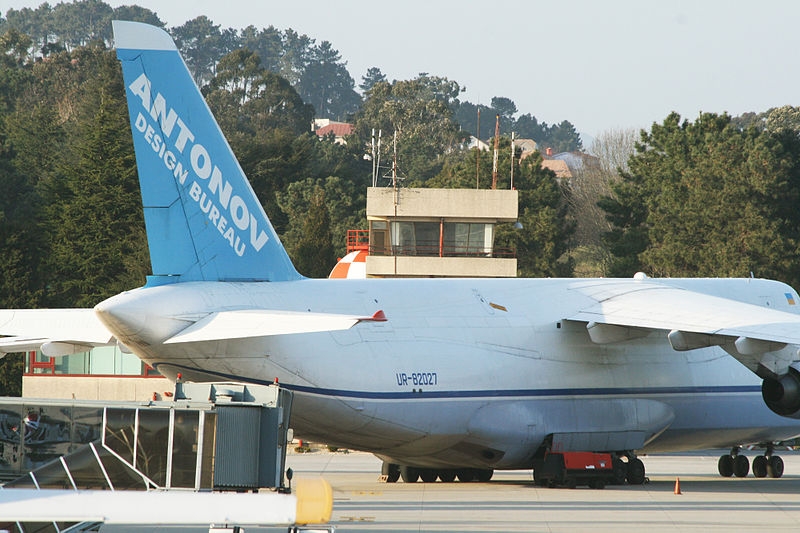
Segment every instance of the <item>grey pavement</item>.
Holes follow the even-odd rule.
[[[439,483],[389,484],[379,482],[380,462],[371,455],[362,453],[326,453],[290,455],[286,464],[294,469],[296,477],[321,475],[334,487],[334,510],[331,523],[339,531],[641,531],[800,531],[800,455],[789,452],[779,452],[786,465],[784,478],[721,478],[717,471],[717,460],[722,451],[677,455],[642,456],[650,482],[643,486],[609,486],[603,490],[538,488],[531,483],[531,471],[500,471],[487,483]],[[679,476],[682,495],[674,495],[675,481]],[[743,452],[752,459],[758,452]]]
[[[336,532],[460,531],[593,532],[726,532],[800,531],[800,453],[778,452],[785,461],[785,474],[781,479],[721,478],[717,472],[717,460],[722,450],[671,455],[642,456],[650,482],[642,486],[610,486],[602,490],[535,487],[531,479],[531,471],[499,471],[489,483],[383,483],[379,481],[380,461],[370,454],[354,452],[348,454],[323,452],[288,455],[286,464],[295,471],[295,478],[322,476],[333,486],[334,505],[331,523]],[[149,531],[153,528],[102,527],[101,532]],[[193,528],[164,528],[158,530],[173,533],[187,533],[208,530]],[[246,533],[286,531],[286,528],[248,528]],[[673,494],[676,478],[680,478],[681,495]],[[752,459],[758,452],[744,451]]]

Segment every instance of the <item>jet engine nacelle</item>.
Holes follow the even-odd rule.
[[[777,379],[769,378],[765,378],[762,384],[762,396],[767,406],[774,412],[782,416],[794,418],[800,418],[800,372],[790,367],[788,373],[778,377]]]

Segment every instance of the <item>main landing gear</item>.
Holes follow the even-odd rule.
[[[439,481],[447,483],[454,482],[456,478],[461,482],[487,482],[493,477],[493,469],[487,469],[461,468],[459,469],[442,469],[422,468],[395,464],[384,462],[382,466],[381,478],[389,483],[394,483],[401,479],[406,483],[414,483],[421,479],[422,482],[429,483]]]
[[[779,478],[783,475],[784,467],[783,460],[778,456],[773,454],[773,445],[769,443],[766,447],[765,454],[757,456],[753,459],[752,466],[753,475],[758,478],[768,477]],[[730,454],[720,456],[718,463],[718,469],[721,476],[726,477],[734,476],[743,478],[747,476],[750,470],[750,463],[747,457],[739,454],[741,448],[737,446],[732,448]]]
[[[645,467],[642,461],[633,455],[629,455],[626,467],[626,479],[629,485],[641,485],[645,483],[646,479],[646,474]]]

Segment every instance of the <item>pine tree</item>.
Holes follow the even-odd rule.
[[[62,164],[59,192],[48,209],[51,240],[50,260],[52,276],[50,305],[89,307],[114,294],[142,285],[150,266],[142,263],[142,258],[146,258],[140,195],[120,71],[112,52],[103,52],[106,56],[105,68],[99,71],[96,80],[85,87],[85,97],[80,111],[71,153],[66,155]],[[130,258],[140,258],[133,263]]]
[[[673,113],[661,124],[654,124],[650,132],[645,132],[635,154],[629,161],[630,170],[614,188],[614,197],[601,202],[615,228],[605,237],[615,258],[612,275],[629,276],[639,269],[656,276],[748,277],[751,273],[792,283],[800,281],[795,265],[800,258],[796,244],[800,239],[797,211],[794,207],[800,196],[800,140],[792,129],[773,131],[752,127],[742,131],[727,115],[703,113],[693,123]]]
[[[301,237],[297,241],[292,258],[297,270],[308,277],[317,278],[326,278],[335,264],[330,226],[330,218],[328,210],[325,204],[325,198],[321,189],[317,189],[311,201]]]
[[[363,93],[367,93],[374,85],[380,82],[386,82],[386,76],[382,72],[379,67],[370,67],[367,71],[362,77],[362,81],[359,85],[359,87]]]

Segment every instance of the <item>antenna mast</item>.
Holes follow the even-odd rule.
[[[373,127],[371,135],[371,144],[372,166],[372,187],[376,187],[376,147],[375,130]]]
[[[375,148],[374,129],[373,130],[373,178],[372,183],[373,187],[377,187],[377,182],[380,171],[381,147],[381,140],[382,130],[378,130],[377,144],[377,148]]]
[[[393,155],[392,178],[392,183],[394,188],[397,188],[397,134],[396,129],[394,133],[393,148]]]
[[[511,161],[510,184],[510,189],[513,190],[514,168],[515,146],[515,134],[513,131],[511,134]]]
[[[496,123],[494,143],[493,165],[492,182],[492,190],[496,189],[497,179],[498,156],[499,140],[499,113],[496,116]]]
[[[479,187],[479,164],[480,142],[480,138],[479,134],[480,128],[480,109],[478,106],[477,113],[476,140],[476,189],[480,188]]]

